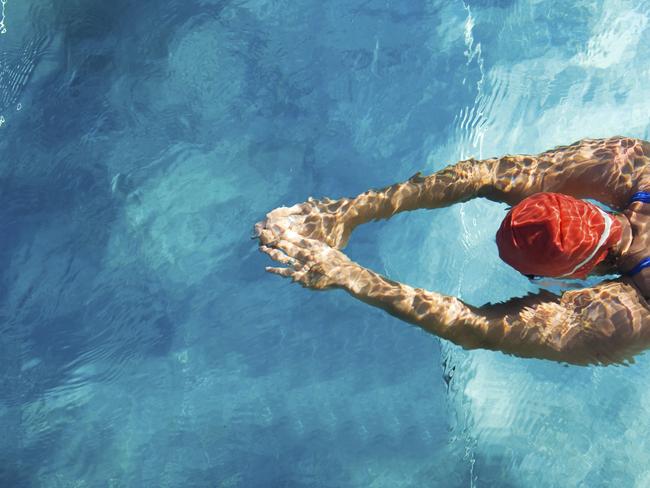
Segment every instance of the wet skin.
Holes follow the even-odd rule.
[[[623,237],[592,274],[623,273],[650,254],[650,204],[634,203],[628,206],[629,199],[637,191],[650,191],[650,143],[632,138],[615,137],[607,139],[584,140],[535,155],[509,155],[498,158],[461,161],[429,176],[415,175],[407,181],[378,190],[370,190],[354,198],[313,200],[272,211],[255,228],[261,250],[286,267],[266,268],[271,272],[290,278],[306,287],[318,290],[342,288],[356,298],[466,348],[486,348],[524,357],[535,357],[582,365],[595,363],[606,364],[631,361],[634,355],[650,347],[650,279],[650,267],[635,275],[601,283],[594,287],[568,291],[559,296],[546,291],[500,303],[474,307],[458,299],[393,281],[353,262],[342,251],[355,227],[371,220],[386,219],[400,212],[422,208],[435,209],[481,197],[514,205],[526,197],[539,192],[559,192],[576,197],[598,200],[618,212],[615,216],[623,225]]]

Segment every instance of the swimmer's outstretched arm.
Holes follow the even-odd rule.
[[[306,237],[320,240],[338,249],[345,246],[353,229],[362,224],[373,220],[386,219],[400,212],[424,208],[439,208],[481,197],[514,205],[528,196],[542,191],[559,192],[579,198],[592,198],[616,208],[625,208],[631,195],[637,190],[650,188],[650,143],[636,139],[615,137],[609,139],[583,140],[536,155],[511,155],[483,160],[470,159],[447,167],[429,176],[415,175],[407,181],[376,190],[370,190],[353,198],[312,200],[289,207],[281,207],[268,214],[266,219],[256,225],[256,234],[261,237],[263,229],[272,230],[274,234],[292,230]]]
[[[271,272],[292,278],[306,287],[319,290],[337,288],[343,289],[359,300],[384,310],[390,314],[468,349],[481,348],[500,351],[518,356],[540,358],[581,365],[598,363],[607,364],[631,360],[633,355],[650,346],[650,314],[647,306],[634,286],[620,281],[604,283],[592,288],[566,292],[560,297],[547,292],[514,299],[502,304],[473,307],[456,298],[412,287],[386,278],[353,262],[342,253],[316,240],[305,239],[291,231],[274,242],[274,247],[261,246],[261,250],[288,268],[266,268]]]
[[[642,189],[647,189],[650,182],[650,143],[638,139],[622,137],[613,137],[605,139],[583,139],[569,146],[560,146],[537,155],[510,155],[478,162],[489,167],[490,178],[479,190],[479,196],[514,205],[530,195],[540,192],[558,192],[578,198],[590,198],[620,209],[626,207],[632,194]]]

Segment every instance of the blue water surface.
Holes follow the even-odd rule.
[[[354,300],[341,291],[315,293],[263,272],[269,261],[250,238],[252,225],[275,207],[324,196],[349,196],[406,179],[417,171],[432,172],[462,158],[537,152],[585,137],[631,136],[649,139],[650,3],[621,0],[536,1],[359,0],[320,2],[197,0],[6,0],[0,60],[0,487],[465,487],[650,486],[650,363],[644,354],[628,367],[575,367],[481,351],[466,352]],[[533,285],[498,260],[493,236],[506,207],[485,200],[430,212],[420,211],[359,228],[347,249],[353,259],[393,278],[480,304],[534,291]]]

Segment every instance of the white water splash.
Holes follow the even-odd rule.
[[[470,66],[472,62],[475,62],[480,74],[479,78],[476,82],[476,96],[473,106],[463,108],[456,118],[461,140],[461,151],[460,158],[476,157],[481,158],[484,135],[485,118],[483,114],[483,87],[485,80],[485,74],[481,43],[475,40],[473,32],[475,21],[469,5],[463,2],[463,6],[467,14],[464,26],[464,39],[465,47],[464,54],[467,60],[465,65]],[[467,83],[467,78],[463,78],[463,84]]]
[[[1,4],[0,30],[0,34],[4,34],[8,31],[7,30],[5,22],[6,17],[5,12],[6,5],[8,0],[0,0]]]
[[[475,41],[473,34],[473,29],[476,24],[471,12],[470,6],[463,2],[463,5],[467,13],[467,17],[464,28],[464,40],[466,47],[464,54],[467,59],[466,65],[470,65],[475,59],[481,74],[480,78],[477,82],[477,89],[480,94],[484,78],[484,65],[481,50],[481,43]]]

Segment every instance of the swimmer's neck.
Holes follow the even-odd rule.
[[[622,231],[621,239],[612,247],[611,253],[617,260],[624,259],[627,255],[630,249],[633,239],[632,226],[627,216],[623,213],[619,214],[615,214],[614,217],[618,220],[621,225]]]
[[[618,220],[621,225],[622,233],[621,238],[611,249],[606,259],[593,270],[592,274],[599,275],[615,274],[621,272],[620,266],[627,258],[634,238],[631,224],[628,218],[624,213],[611,215]]]

